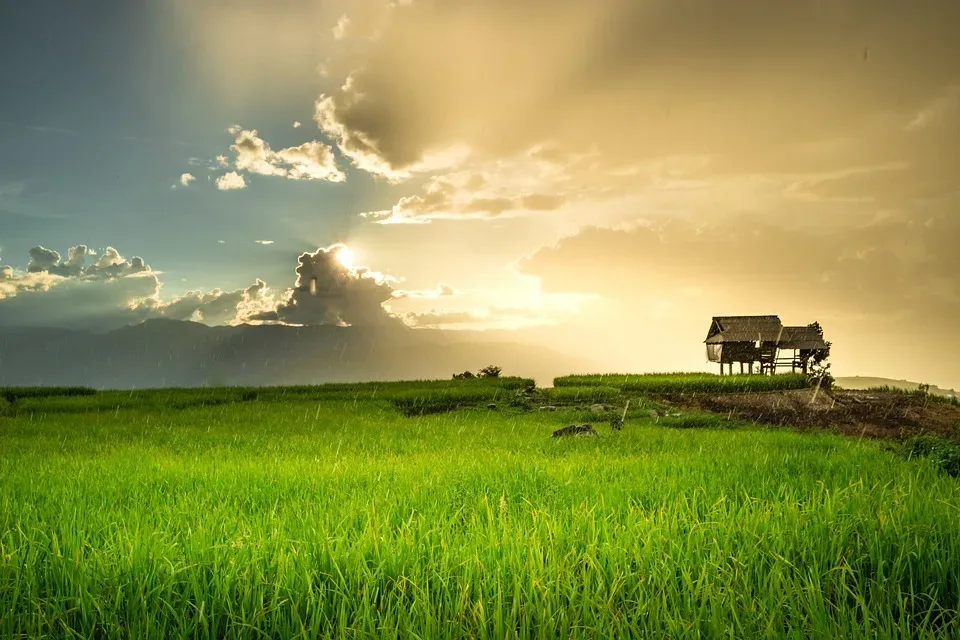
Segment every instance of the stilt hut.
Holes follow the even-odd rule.
[[[777,315],[757,316],[722,316],[713,318],[705,340],[707,361],[720,363],[720,374],[733,373],[734,364],[739,364],[740,373],[754,373],[756,365],[761,374],[775,374],[778,368],[790,367],[792,371],[807,372],[811,361],[818,362],[826,358],[829,353],[829,343],[824,340],[822,330],[817,322],[807,326],[784,326]]]

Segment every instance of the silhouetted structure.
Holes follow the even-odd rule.
[[[761,316],[732,316],[714,317],[705,340],[708,361],[720,363],[720,373],[724,375],[724,365],[729,365],[728,370],[732,375],[734,362],[740,364],[740,372],[744,373],[744,363],[750,373],[754,373],[754,364],[758,363],[761,374],[775,374],[778,368],[789,366],[792,372],[801,371],[807,374],[810,362],[819,363],[829,356],[830,343],[824,340],[822,328],[815,322],[806,326],[784,326],[777,315]]]

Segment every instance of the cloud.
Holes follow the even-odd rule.
[[[236,190],[245,188],[247,184],[243,176],[235,171],[231,171],[221,176],[216,179],[216,185],[218,189],[222,191],[229,190]]]
[[[98,254],[84,245],[77,245],[67,250],[67,258],[63,260],[58,252],[38,246],[29,251],[30,260],[26,270],[18,271],[9,266],[0,268],[0,326],[43,326],[104,331],[154,318],[189,320],[217,325],[256,321],[255,316],[276,308],[277,303],[265,282],[258,279],[249,288],[233,290],[190,291],[165,303],[160,297],[162,285],[158,275],[139,257],[126,259],[114,248],[108,247]]]
[[[255,240],[254,242],[257,244],[265,245],[269,245],[274,244],[274,240]]]
[[[437,284],[436,288],[423,290],[395,290],[393,294],[393,298],[427,298],[432,299],[444,297],[449,297],[461,294],[454,286],[442,282]]]
[[[256,323],[258,318],[274,312],[278,303],[273,293],[262,279],[257,279],[254,284],[244,290],[240,301],[237,306],[236,322],[245,323]]]
[[[68,249],[66,260],[58,252],[38,246],[29,251],[30,260],[25,271],[19,272],[10,267],[0,282],[0,323],[4,326],[34,325],[106,330],[146,318],[146,309],[159,292],[160,284],[156,275],[138,256],[127,260],[110,246],[98,255],[85,245],[77,245]],[[95,258],[89,265],[88,258]]]
[[[948,85],[942,94],[923,106],[907,124],[906,129],[910,131],[916,131],[931,127],[943,126],[949,123],[955,123],[960,116],[960,83]]]
[[[706,223],[679,219],[622,230],[587,228],[537,252],[520,263],[521,272],[539,277],[545,291],[596,293],[613,300],[641,305],[667,299],[690,311],[701,305],[711,306],[717,313],[738,312],[728,306],[733,303],[744,314],[772,308],[837,318],[912,318],[914,322],[960,323],[960,261],[943,237],[960,235],[960,221],[942,212],[915,218],[891,217],[829,230],[800,221],[786,226],[757,215]],[[683,291],[699,291],[688,299]]]
[[[28,273],[43,273],[63,277],[82,277],[86,279],[100,279],[121,277],[150,271],[141,258],[135,257],[128,261],[122,257],[114,247],[107,247],[99,256],[85,245],[78,245],[68,249],[67,258],[63,260],[57,251],[38,246],[29,249],[30,259],[26,269]],[[88,257],[96,258],[90,266],[86,264]]]
[[[461,220],[484,219],[533,214],[556,210],[574,200],[586,188],[582,182],[573,183],[567,178],[562,178],[543,167],[535,167],[540,161],[527,159],[522,161],[502,162],[498,170],[480,166],[433,177],[426,182],[422,194],[403,196],[391,209],[361,213],[361,217],[376,219],[379,224],[416,224],[439,220]],[[548,189],[554,193],[539,193],[536,189]]]
[[[27,271],[32,273],[48,271],[60,263],[61,256],[58,252],[47,249],[41,246],[37,246],[29,249],[30,260],[27,266]]]
[[[8,266],[0,267],[0,326],[47,326],[105,331],[154,318],[189,320],[214,325],[248,323],[323,324],[371,326],[399,322],[383,305],[397,295],[394,288],[399,279],[361,266],[347,266],[338,256],[344,245],[336,244],[299,257],[295,287],[276,295],[261,278],[248,287],[234,290],[193,290],[165,302],[161,297],[162,283],[158,275],[139,257],[126,259],[112,246],[96,253],[83,244],[70,247],[64,260],[57,251],[38,246],[30,250],[28,267],[21,271]],[[435,296],[453,295],[456,291],[448,285],[440,284]]]
[[[329,146],[317,141],[306,142],[300,145],[273,151],[267,142],[260,138],[256,130],[246,130],[235,124],[227,130],[234,136],[234,144],[229,148],[235,153],[235,165],[237,169],[260,175],[285,177],[294,180],[324,180],[334,182],[343,182],[346,176],[337,168],[333,151]]]
[[[182,186],[189,186],[190,183],[196,180],[195,176],[189,173],[184,173],[180,175],[179,181]]]
[[[543,2],[494,0],[468,0],[449,12],[441,2],[418,2],[384,11],[364,47],[339,47],[328,67],[343,73],[341,86],[318,97],[314,115],[319,126],[358,167],[381,175],[402,176],[422,170],[428,160],[456,149],[468,150],[461,158],[496,160],[518,157],[540,144],[559,155],[594,153],[608,171],[668,156],[707,156],[714,172],[805,171],[832,161],[839,167],[863,163],[867,156],[827,158],[802,151],[802,145],[851,136],[868,139],[879,130],[897,130],[960,76],[960,43],[951,31],[960,19],[960,5],[948,0],[921,0],[909,4],[860,0],[824,5],[743,0],[735,8],[707,6],[695,10],[672,0],[616,0]],[[341,29],[353,37],[350,10]],[[434,170],[450,169],[457,164],[437,165]],[[939,102],[931,111],[944,112]]]
[[[341,40],[346,37],[347,31],[351,21],[347,15],[342,15],[333,29],[332,32],[334,39]]]
[[[513,308],[491,307],[485,309],[469,311],[441,310],[436,309],[426,312],[409,312],[402,315],[401,319],[409,326],[420,329],[445,329],[478,330],[484,331],[502,329],[516,329],[553,324],[557,319],[548,317],[536,310],[528,308]]]
[[[397,322],[382,306],[393,297],[395,278],[371,270],[365,267],[348,267],[339,260],[336,254],[346,247],[340,243],[309,253],[301,254],[296,272],[297,276],[294,288],[287,291],[274,311],[262,314],[255,319],[271,320],[298,325],[323,324],[371,326]]]
[[[300,128],[302,125],[303,124],[299,121],[295,121],[292,123],[292,127],[296,129],[296,128]]]

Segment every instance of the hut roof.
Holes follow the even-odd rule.
[[[774,315],[765,315],[763,316],[732,316],[714,317],[712,324],[705,342],[710,343],[741,342],[755,342],[759,340],[763,342],[774,342],[778,341],[784,328],[778,316]]]
[[[788,349],[801,349],[805,350],[820,349],[826,349],[827,347],[822,335],[815,327],[799,326],[784,326],[780,342],[780,347]]]

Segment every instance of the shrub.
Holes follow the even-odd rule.
[[[811,366],[807,375],[809,386],[818,386],[823,389],[830,389],[834,386],[835,379],[829,371],[830,367],[830,363],[814,362]]]
[[[947,440],[934,436],[926,435],[913,438],[905,443],[908,457],[928,457],[942,470],[952,477],[960,477],[960,443]]]

